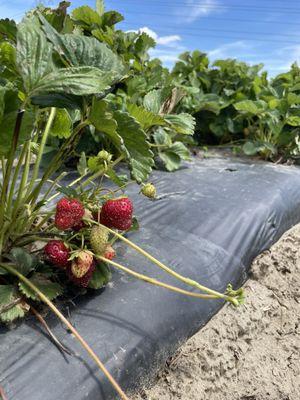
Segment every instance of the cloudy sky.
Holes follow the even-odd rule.
[[[157,47],[151,54],[161,58],[166,66],[171,67],[176,60],[178,54],[184,51],[198,49],[208,53],[211,60],[222,58],[237,58],[250,63],[264,63],[271,76],[287,70],[293,61],[300,61],[300,1],[294,0],[250,0],[246,2],[241,0],[172,0],[106,0],[106,9],[116,9],[125,16],[125,21],[119,24],[120,28],[127,30],[141,29],[147,32],[157,40]],[[35,0],[14,0],[6,1],[0,0],[0,18],[8,17],[20,20],[24,12],[40,2]],[[94,7],[94,0],[73,0],[72,7],[89,4]],[[44,4],[54,6],[59,3],[54,0],[44,0]]]

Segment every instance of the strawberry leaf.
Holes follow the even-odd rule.
[[[27,252],[22,248],[13,248],[9,256],[10,260],[14,262],[15,266],[15,267],[22,275],[26,276],[32,271],[33,271],[36,265],[36,260]]]
[[[58,109],[57,108],[55,117],[51,127],[50,134],[55,137],[57,137],[61,139],[70,137],[72,133],[72,121],[70,116],[67,110],[65,109]]]
[[[96,267],[91,279],[89,283],[89,288],[95,289],[99,289],[106,285],[109,281],[111,277],[111,274],[109,268],[103,263],[99,263]]]
[[[24,317],[25,313],[24,309],[21,305],[16,303],[19,297],[17,292],[14,286],[10,285],[0,285],[0,321],[5,323],[10,322],[18,318]]]
[[[29,280],[50,300],[54,299],[63,293],[63,289],[61,285],[48,279],[42,274],[36,273]],[[19,282],[19,289],[26,297],[31,299],[35,301],[40,301],[38,296],[27,284],[23,282]]]

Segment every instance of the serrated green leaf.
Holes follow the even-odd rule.
[[[45,92],[52,93],[50,92],[71,94],[79,96],[93,94],[103,94],[116,80],[114,73],[104,72],[97,68],[93,67],[74,67],[70,68],[63,68],[55,71],[43,77],[35,87],[32,95],[36,96],[42,94]]]
[[[89,119],[98,131],[103,132],[111,136],[114,141],[117,141],[118,145],[120,144],[120,139],[116,136],[117,124],[116,120],[113,118],[113,114],[108,110],[108,103],[103,100],[98,100],[94,98],[93,101],[90,114]]]
[[[61,285],[55,282],[53,282],[42,274],[36,273],[28,280],[31,282],[50,300],[54,299],[63,293],[63,289]],[[35,301],[40,301],[40,299],[36,293],[24,282],[19,282],[19,289],[26,297],[31,299]]]
[[[181,157],[175,153],[171,151],[167,151],[159,153],[159,156],[162,160],[167,170],[171,172],[176,170],[180,167],[181,161]]]
[[[244,100],[234,104],[234,106],[236,110],[246,112],[250,114],[257,115],[266,110],[267,106],[267,104],[263,101],[262,100],[256,101],[248,100]]]
[[[194,117],[191,115],[186,113],[182,113],[180,114],[168,114],[164,116],[165,120],[167,121],[171,124],[172,128],[176,130],[177,133],[188,135],[193,135],[194,133],[195,126],[196,122]]]
[[[125,72],[125,68],[120,58],[110,49],[109,49],[105,43],[101,43],[96,39],[92,37],[81,36],[74,34],[59,34],[47,21],[44,17],[40,15],[40,21],[41,19],[43,29],[47,37],[55,47],[55,49],[62,58],[67,60],[70,65],[74,67],[85,66],[93,66],[103,71],[114,73],[115,78],[121,78]]]
[[[172,145],[172,141],[170,137],[166,131],[162,128],[157,128],[159,129],[156,129],[153,135],[154,140],[156,145],[170,146]]]
[[[88,27],[95,25],[100,25],[101,23],[101,18],[99,14],[94,10],[88,6],[80,6],[82,7],[75,8],[72,12],[72,19],[78,22],[82,23]]]
[[[111,27],[119,22],[120,22],[124,20],[124,18],[119,12],[115,11],[107,11],[109,12],[105,12],[102,16],[102,27],[108,28],[106,27]]]
[[[103,263],[99,263],[101,264],[97,264],[95,270],[89,283],[89,288],[95,289],[99,289],[106,285],[109,281],[111,278],[111,274],[109,268]]]
[[[190,160],[191,158],[189,149],[181,142],[175,142],[169,147],[168,151],[170,151],[176,154],[183,160]]]
[[[0,321],[4,322],[5,323],[11,322],[16,319],[19,318],[24,317],[25,313],[25,312],[21,305],[17,304],[8,309],[6,309],[6,307],[13,303],[19,297],[13,285],[0,285]]]
[[[290,116],[286,119],[286,123],[291,126],[298,127],[296,126],[300,126],[300,117],[295,115],[296,116]]]
[[[14,20],[4,19],[0,19],[0,38],[3,39],[8,39],[11,41],[15,42],[16,40],[17,30],[17,26],[15,21]]]
[[[120,111],[115,111],[113,115],[118,125],[117,131],[123,142],[122,148],[128,160],[132,176],[138,183],[146,180],[151,172],[154,165],[153,154],[147,141],[147,136],[137,121],[127,113]]]
[[[139,123],[144,130],[146,130],[153,126],[161,126],[166,125],[166,123],[162,116],[158,115],[155,114],[150,111],[146,110],[144,107],[136,105],[137,104],[128,103],[127,105],[127,109],[130,115],[134,117]]]
[[[72,121],[70,116],[67,110],[65,109],[57,109],[56,112],[55,117],[50,130],[50,135],[57,137],[61,139],[70,137],[72,133]]]
[[[48,43],[44,34],[40,28],[37,17],[28,17],[21,22],[18,26],[17,41],[17,53],[16,60],[17,66],[22,76],[25,88],[28,93],[33,91],[44,76],[47,75],[53,71],[54,67],[52,59],[52,45]]]
[[[15,263],[15,267],[22,275],[26,276],[32,271],[33,271],[36,265],[36,261],[33,256],[30,255],[27,251],[22,248],[14,247],[11,251],[9,255],[10,260]]]

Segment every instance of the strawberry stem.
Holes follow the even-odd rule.
[[[90,356],[95,362],[110,382],[122,400],[129,400],[129,399],[115,380],[106,368],[99,358],[87,343],[78,332],[72,325],[49,299],[30,281],[22,274],[13,267],[13,266],[2,263],[1,262],[0,266],[10,273],[16,276],[20,280],[22,281],[35,292],[40,299],[47,305],[67,327],[73,334]]]
[[[183,282],[188,285],[198,289],[208,294],[215,296],[216,298],[220,298],[230,302],[237,307],[241,303],[240,298],[240,294],[234,295],[236,294],[230,295],[224,294],[214,290],[202,285],[196,281],[189,278],[185,277],[178,273],[174,271],[151,255],[140,247],[117,232],[103,225],[98,223],[95,221],[89,220],[89,222],[102,226],[108,230],[108,231],[116,236],[121,240],[141,254],[155,264],[160,268],[177,279]]]
[[[172,291],[185,295],[192,297],[194,297],[204,299],[215,299],[219,298],[219,296],[213,295],[196,293],[187,291],[183,289],[167,284],[155,279],[143,274],[138,273],[114,261],[108,259],[102,256],[97,256],[97,258],[107,263],[108,263],[116,268],[121,270],[139,279],[151,284],[162,287],[171,291]]]
[[[52,107],[51,106],[50,113],[49,118],[48,118],[44,132],[43,132],[40,144],[32,175],[27,191],[26,195],[29,195],[38,177],[38,176],[40,165],[44,151],[45,146],[50,132],[51,127],[55,118],[56,112],[56,108]]]

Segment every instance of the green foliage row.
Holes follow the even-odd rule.
[[[206,54],[196,51],[190,53],[186,52],[180,56],[171,74],[177,87],[184,89],[187,94],[178,107],[177,112],[191,112],[196,118],[196,136],[200,144],[221,144],[233,142],[241,145],[244,152],[248,155],[258,154],[267,159],[297,157],[300,151],[299,143],[300,123],[300,69],[296,63],[292,65],[290,71],[269,79],[261,64],[250,66],[243,62],[231,59],[223,60],[218,60],[211,64]]]

